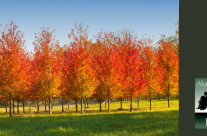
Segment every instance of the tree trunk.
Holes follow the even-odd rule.
[[[131,101],[130,112],[133,112],[132,100],[132,96],[131,98]]]
[[[63,100],[63,94],[62,97],[62,112],[64,112]]]
[[[5,102],[5,108],[7,114],[7,102]]]
[[[69,99],[68,101],[68,110],[69,108]]]
[[[78,101],[76,97],[76,114],[78,112],[78,108],[77,101]]]
[[[89,108],[88,103],[88,99],[86,97],[87,104],[87,108]]]
[[[137,102],[138,106],[137,104],[137,110],[139,110],[139,95],[137,98]]]
[[[47,110],[46,109],[47,105],[46,104],[46,99],[45,102],[45,113]]]
[[[36,108],[36,104],[37,104],[35,100],[35,110]]]
[[[83,114],[83,98],[81,96],[81,114]]]
[[[53,103],[51,98],[51,111],[53,108]]]
[[[107,100],[105,100],[105,110],[106,108],[106,104]]]
[[[168,109],[170,107],[169,100],[169,94],[168,97]]]
[[[150,111],[151,109],[151,96],[150,98]]]
[[[85,113],[86,111],[86,100],[87,98],[84,99],[85,105]]]
[[[31,112],[31,101],[29,101],[29,112]]]
[[[169,94],[170,96],[169,87],[169,81],[168,83],[168,109],[170,107],[169,100]]]
[[[101,105],[101,98],[100,101],[100,112],[102,112]]]
[[[108,113],[110,113],[110,99],[108,97]]]
[[[15,112],[14,103],[14,97],[13,100],[13,114]]]
[[[122,108],[122,97],[121,99],[121,110]]]
[[[49,115],[53,114],[52,113],[51,110],[52,106],[51,108],[52,102],[50,99],[50,94],[49,96]]]
[[[23,102],[23,113],[25,113],[24,103],[24,99]]]
[[[19,97],[17,100],[17,112],[19,115]]]
[[[11,97],[11,93],[10,95],[10,118],[12,115],[12,110]]]
[[[39,113],[39,101],[37,101],[37,113]]]

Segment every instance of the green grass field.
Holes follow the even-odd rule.
[[[29,112],[28,107],[25,108],[26,112],[25,114],[22,113],[22,109],[20,106],[20,114],[14,113],[13,117],[9,117],[9,113],[5,114],[5,108],[0,108],[0,135],[15,135],[19,136],[23,135],[28,136],[38,135],[47,136],[57,136],[61,135],[74,136],[122,136],[157,136],[164,135],[173,136],[178,135],[178,128],[179,106],[179,99],[175,99],[170,101],[170,108],[167,108],[167,100],[152,100],[152,111],[149,110],[149,101],[145,100],[141,100],[139,110],[137,108],[137,102],[135,101],[133,102],[134,112],[130,114],[129,110],[130,102],[128,101],[123,101],[123,109],[125,110],[120,111],[116,110],[120,107],[120,102],[115,102],[111,103],[111,114],[107,113],[107,109],[105,109],[105,104],[102,105],[103,112],[99,112],[99,104],[88,105],[90,106],[82,116],[80,113],[80,104],[78,107],[79,112],[75,114],[75,108],[73,104],[68,111],[66,104],[65,107],[65,111],[63,114],[61,111],[61,106],[54,106],[52,110],[52,115],[48,115],[48,112],[45,112],[43,107],[40,108],[40,113],[36,113],[36,109],[32,106],[32,112]]]

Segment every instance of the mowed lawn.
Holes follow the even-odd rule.
[[[9,135],[13,136],[14,135],[19,136],[23,135],[28,136],[38,135],[43,136],[57,136],[61,135],[74,136],[134,136],[156,136],[164,135],[173,136],[178,135],[178,128],[179,106],[179,99],[170,100],[170,108],[167,107],[167,100],[152,100],[152,111],[149,110],[149,100],[140,100],[140,106],[138,111],[137,106],[137,102],[135,101],[133,102],[134,112],[130,113],[129,111],[130,101],[123,101],[123,111],[117,111],[120,106],[120,102],[114,102],[110,104],[111,109],[111,113],[108,113],[104,103],[102,106],[103,111],[99,113],[99,104],[88,105],[90,106],[82,116],[80,113],[80,103],[78,106],[79,113],[75,113],[75,109],[74,105],[71,105],[69,110],[67,109],[67,105],[65,105],[65,112],[62,114],[60,106],[54,106],[52,110],[52,115],[48,115],[48,112],[45,112],[43,107],[40,108],[40,113],[36,113],[36,109],[32,106],[32,112],[28,112],[28,107],[26,107],[26,112],[24,115],[22,112],[22,107],[20,107],[20,114],[18,115],[15,107],[15,112],[12,117],[9,117],[9,113],[5,114],[5,108],[0,108],[0,135]]]

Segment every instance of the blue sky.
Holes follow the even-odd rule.
[[[145,34],[145,38],[149,38],[149,35],[153,37],[154,42],[157,42],[160,38],[162,33],[167,36],[174,35],[176,27],[179,27],[174,24],[178,21],[179,11],[179,1],[177,0],[118,0],[73,0],[37,0],[33,1],[29,0],[2,0],[0,3],[0,24],[2,24],[0,31],[2,31],[5,25],[11,21],[15,22],[18,27],[20,31],[24,32],[24,38],[26,41],[27,50],[31,52],[34,48],[32,43],[35,39],[34,37],[36,33],[40,32],[40,27],[49,27],[55,29],[54,35],[56,35],[56,39],[60,41],[62,47],[66,42],[70,42],[68,35],[74,27],[76,20],[78,23],[82,22],[84,27],[89,26],[88,30],[89,34],[89,39],[93,39],[93,35],[98,33],[103,29],[106,31],[118,32],[119,31],[128,28],[133,31],[137,33],[139,39],[141,39]]]

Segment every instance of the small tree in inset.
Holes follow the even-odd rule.
[[[198,103],[199,103],[199,104],[197,109],[204,110],[206,109],[207,105],[207,92],[204,92],[204,95],[202,96],[201,97]]]

